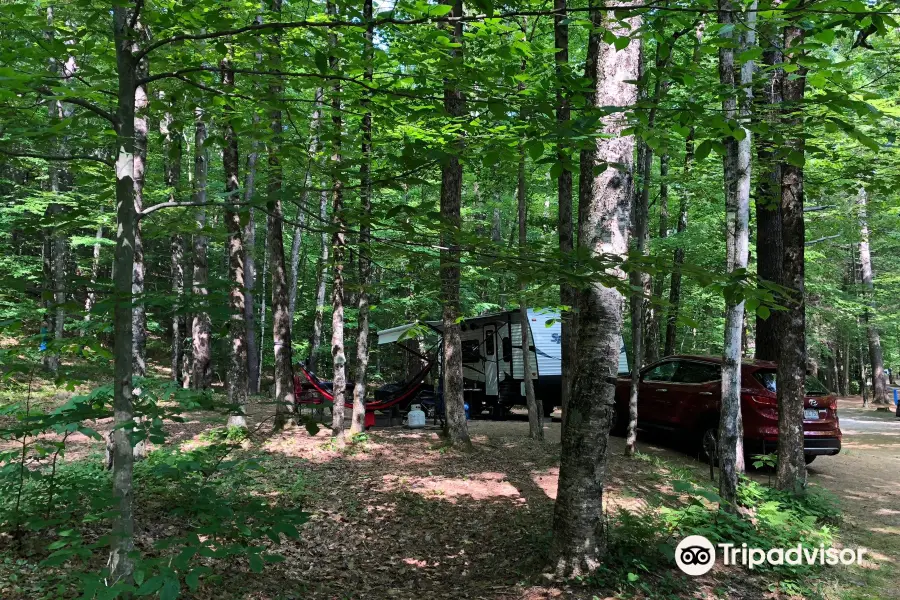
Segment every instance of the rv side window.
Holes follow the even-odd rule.
[[[511,338],[507,337],[502,338],[502,342],[503,360],[506,362],[510,362],[512,359],[512,343]]]
[[[495,353],[495,342],[494,335],[493,331],[489,331],[485,339],[485,356],[493,356]]]
[[[461,345],[462,347],[462,358],[464,363],[468,363],[477,362],[481,359],[479,349],[480,343],[476,340],[463,340]]]

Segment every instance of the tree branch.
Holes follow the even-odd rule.
[[[49,88],[42,86],[37,88],[38,92],[44,95],[72,105],[79,106],[105,119],[115,128],[118,124],[116,119],[113,114],[105,110],[93,103],[83,99],[65,96],[60,96],[55,93]]]
[[[826,236],[812,240],[806,241],[804,246],[809,246],[825,241],[833,239],[840,237],[840,234],[834,234],[836,235]]]
[[[99,162],[108,166],[114,166],[113,162],[97,156],[84,154],[60,155],[53,155],[31,152],[27,152],[11,151],[0,148],[0,154],[15,157],[44,159],[42,160],[55,161],[88,160],[90,161]]]
[[[806,207],[802,210],[805,213],[817,212],[827,210],[836,206],[834,205],[822,205],[820,206]]]
[[[189,202],[169,201],[150,206],[144,209],[137,215],[139,219],[159,210],[167,208],[186,207],[209,206],[222,206],[220,207],[247,205],[252,204],[251,202],[234,202],[224,203],[211,201],[199,202]]]

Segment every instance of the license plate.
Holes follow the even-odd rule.
[[[819,419],[819,411],[816,409],[804,409],[804,420],[815,420]]]

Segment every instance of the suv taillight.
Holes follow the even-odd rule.
[[[763,396],[755,395],[751,395],[750,398],[756,403],[764,406],[777,407],[777,397]]]

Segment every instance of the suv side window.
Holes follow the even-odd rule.
[[[721,379],[721,368],[719,365],[688,361],[681,362],[678,370],[672,381],[680,383],[693,384],[707,383],[717,381]]]
[[[677,369],[679,363],[675,361],[668,361],[657,365],[643,375],[643,381],[654,382],[667,382],[672,381],[674,375]]]

